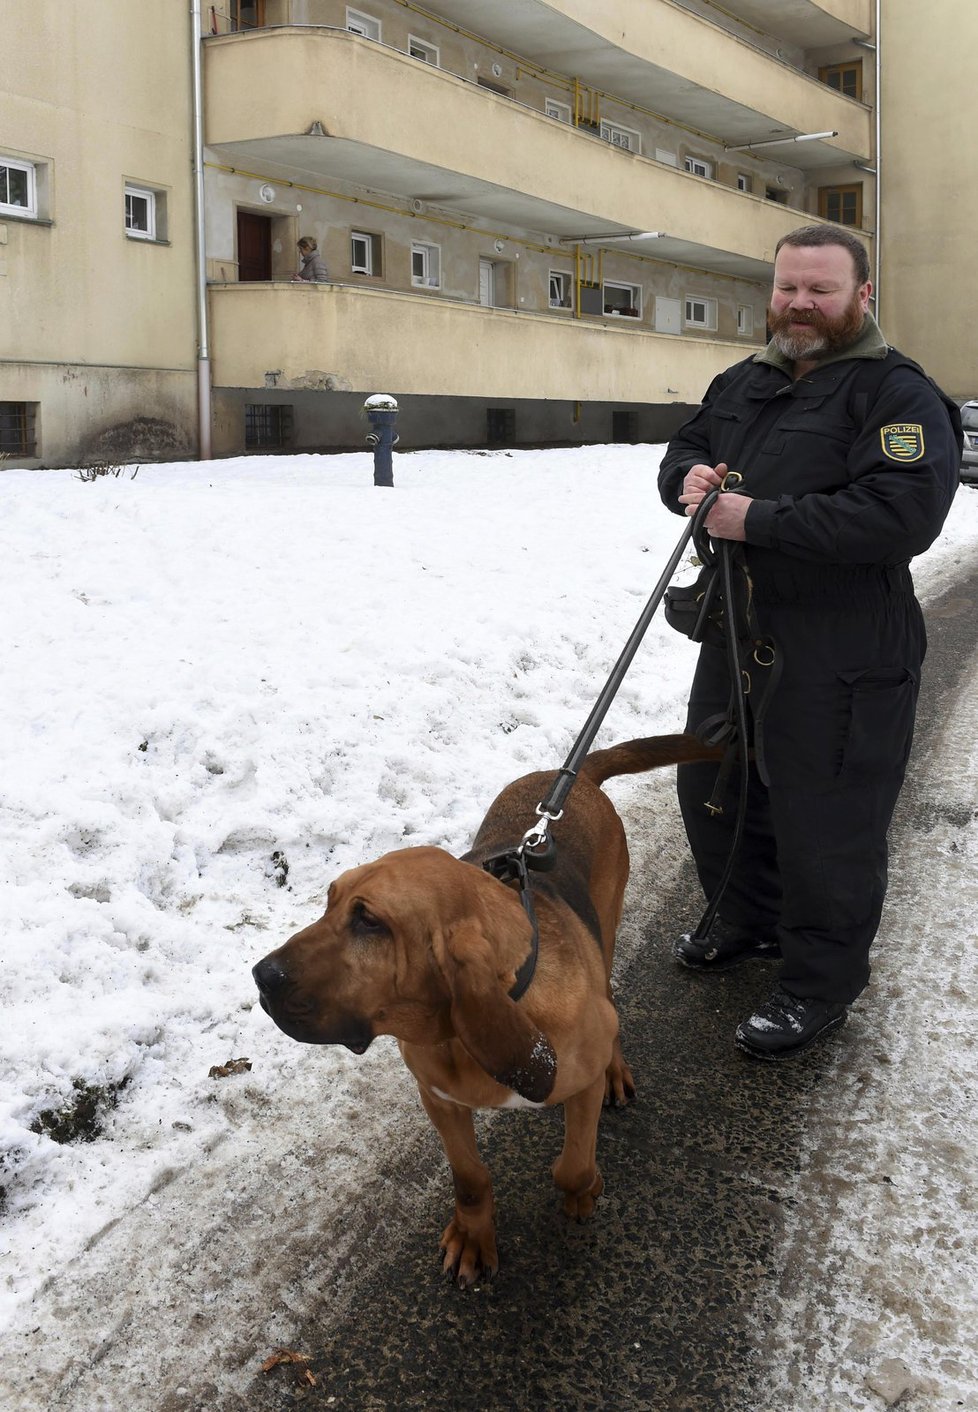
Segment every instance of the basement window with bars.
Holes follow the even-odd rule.
[[[37,453],[36,431],[38,403],[5,401],[0,403],[0,456],[36,457]]]
[[[514,444],[516,433],[514,408],[490,407],[486,409],[487,427],[487,441],[491,444]]]
[[[247,450],[277,450],[291,448],[293,439],[293,406],[289,404],[245,404],[245,446]]]

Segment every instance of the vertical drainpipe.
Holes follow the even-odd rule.
[[[196,237],[197,387],[199,458],[204,461],[211,458],[211,393],[208,328],[205,234],[205,202],[204,193],[201,5],[199,0],[191,0],[191,45],[193,88],[193,151]]]
[[[874,286],[876,297],[875,305],[877,321],[881,319],[881,307],[880,288],[882,232],[881,223],[882,160],[881,137],[882,74],[881,65],[881,44],[882,0],[875,0],[875,164],[876,169],[875,188],[875,228],[876,234],[874,254]]]

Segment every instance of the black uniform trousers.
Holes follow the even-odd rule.
[[[759,627],[775,639],[781,660],[780,678],[765,703],[760,731],[768,786],[750,762],[747,823],[733,874],[719,910],[728,923],[777,933],[784,959],[779,983],[796,996],[846,1004],[854,1000],[869,981],[869,948],[878,929],[887,881],[887,832],[910,753],[921,665],[926,647],[924,624],[907,569],[833,568],[828,583],[767,583],[754,594]],[[678,793],[687,833],[704,892],[713,895],[732,843],[740,781],[735,767],[728,781],[721,815],[707,811],[718,769],[713,763],[678,768]],[[723,650],[703,645],[693,682],[686,723],[690,731],[729,706],[731,681]]]

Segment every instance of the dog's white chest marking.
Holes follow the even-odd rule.
[[[544,1103],[529,1100],[515,1092],[511,1092],[504,1102],[499,1106],[509,1109],[540,1109],[546,1106]]]
[[[534,1109],[544,1108],[545,1104],[528,1100],[516,1092],[510,1092],[506,1099],[498,1106],[502,1108],[511,1109],[529,1108]],[[472,1107],[472,1105],[465,1103],[454,1096],[432,1085],[431,1090],[435,1096],[443,1101],[454,1103],[459,1106]]]

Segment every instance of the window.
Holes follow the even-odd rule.
[[[509,408],[490,407],[486,409],[487,425],[487,441],[491,444],[511,444],[515,442],[515,409]]]
[[[411,281],[414,286],[440,288],[440,246],[416,242],[411,245]]]
[[[346,11],[346,29],[351,32],[376,41],[381,41],[381,22],[377,19],[348,7]]]
[[[34,164],[6,157],[0,155],[0,213],[37,217],[37,189],[36,172]]]
[[[753,189],[753,184],[751,176],[745,173],[737,173],[736,186],[739,191],[750,193]]]
[[[265,0],[231,0],[230,8],[231,12],[230,20],[232,30],[239,31],[263,26],[265,22]]]
[[[821,67],[818,71],[819,80],[848,97],[862,101],[862,60],[858,59]]]
[[[612,430],[611,439],[612,443],[632,443],[634,439],[633,417],[631,411],[626,409],[616,410],[612,409]]]
[[[378,234],[354,231],[351,234],[351,272],[356,273],[377,276],[382,274],[381,251],[381,240]]]
[[[692,296],[685,296],[685,322],[687,326],[711,330],[715,330],[717,325],[717,299]]]
[[[545,112],[547,116],[561,122],[571,124],[572,113],[570,105],[548,97],[545,101]]]
[[[476,80],[478,85],[502,96],[510,97],[510,89],[504,85],[492,80],[480,77]]]
[[[639,153],[641,149],[641,138],[638,132],[603,119],[600,124],[599,134],[601,138],[611,144],[632,152]]]
[[[862,226],[862,185],[858,184],[819,188],[819,215],[826,219],[848,226]]]
[[[655,148],[655,160],[661,163],[674,167],[678,167],[678,154],[667,149]]]
[[[684,160],[684,167],[687,172],[706,178],[712,178],[713,174],[713,165],[705,160],[694,157],[686,157]]]
[[[788,192],[787,190],[769,186],[765,188],[765,199],[772,201],[779,204],[787,204],[788,200]]]
[[[19,402],[0,402],[0,456],[11,455],[23,457],[33,457],[37,455],[36,437],[37,403]]]
[[[152,190],[125,184],[125,230],[127,235],[134,238],[153,240],[157,240],[157,193]]]
[[[437,67],[440,61],[440,52],[438,47],[414,36],[409,36],[408,45],[408,53],[416,59]]]
[[[603,283],[603,313],[608,315],[641,318],[641,286],[607,282]]]
[[[737,310],[737,333],[741,336],[753,336],[753,307],[746,305],[738,305]]]
[[[549,275],[549,308],[571,308],[571,277],[569,272],[550,270]]]
[[[284,449],[292,446],[293,418],[293,406],[288,404],[245,404],[245,447],[250,450],[263,450]]]

